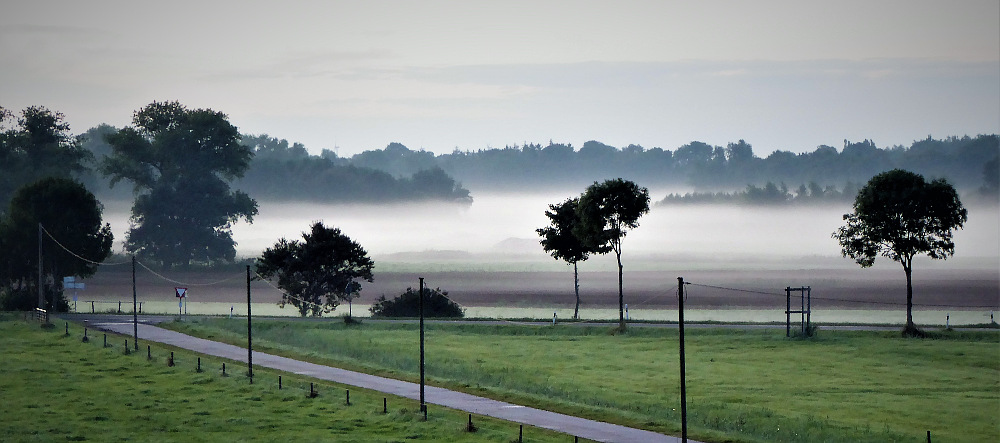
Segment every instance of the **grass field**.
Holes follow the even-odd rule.
[[[822,331],[813,339],[786,339],[782,330],[691,329],[686,335],[689,427],[691,437],[708,441],[924,441],[929,430],[937,441],[997,441],[1000,437],[1000,335],[996,331],[939,333],[935,339],[902,339],[897,332],[860,332]],[[680,428],[677,330],[633,327],[628,334],[613,335],[608,327],[451,325],[431,324],[426,329],[427,374],[431,383],[491,397],[676,435]],[[416,325],[367,323],[347,327],[342,321],[294,322],[283,320],[255,320],[254,345],[260,350],[414,381],[419,359]],[[245,343],[245,321],[208,319],[167,325],[173,329],[236,344]]]
[[[517,441],[519,429],[517,424],[474,416],[475,433],[467,433],[468,414],[432,407],[425,422],[416,401],[388,396],[388,413],[383,413],[383,393],[350,388],[350,405],[346,405],[346,387],[326,383],[318,385],[319,397],[308,399],[309,379],[283,374],[283,389],[278,390],[276,372],[255,369],[255,384],[250,384],[242,366],[229,362],[229,377],[221,376],[222,360],[201,356],[202,373],[196,372],[198,354],[152,344],[152,360],[147,360],[145,346],[127,356],[124,351],[124,337],[108,335],[109,347],[103,349],[103,336],[92,332],[88,343],[81,342],[82,328],[71,324],[71,335],[66,337],[62,323],[49,331],[10,315],[0,314],[0,438],[6,442],[55,441],[145,441],[168,442],[228,441],[287,441],[392,442],[415,441],[506,442]],[[566,441],[572,437],[536,428],[524,427],[524,441]],[[166,361],[173,350],[176,365],[168,368]]]

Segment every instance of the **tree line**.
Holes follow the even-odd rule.
[[[584,186],[590,182],[610,177],[620,177],[653,186],[667,187],[678,186],[693,187],[700,192],[732,191],[749,185],[766,186],[766,182],[804,184],[814,183],[822,189],[847,183],[863,183],[880,172],[900,168],[931,177],[946,179],[960,189],[996,195],[1000,178],[998,162],[1000,139],[996,134],[916,140],[909,146],[898,145],[880,148],[871,140],[856,142],[845,140],[841,150],[825,144],[810,152],[798,153],[778,150],[763,158],[756,155],[751,144],[742,139],[722,147],[694,141],[672,150],[629,145],[620,149],[597,141],[588,141],[577,149],[573,145],[550,142],[546,145],[528,143],[518,146],[470,151],[455,150],[451,153],[438,155],[422,150],[415,151],[395,142],[384,149],[368,151],[353,156],[348,160],[352,164],[400,175],[437,166],[470,188],[520,191],[549,186]]]
[[[729,204],[762,205],[805,204],[834,203],[846,203],[853,200],[859,188],[857,184],[849,182],[840,188],[833,185],[821,186],[815,182],[811,182],[807,185],[802,183],[798,188],[792,190],[784,183],[775,184],[769,180],[764,186],[747,185],[745,189],[733,192],[705,192],[671,193],[656,204],[663,205],[692,204]]]
[[[256,198],[319,202],[380,202],[435,200],[470,204],[472,200],[471,192],[440,168],[433,165],[404,174],[393,174],[382,170],[356,165],[338,157],[331,151],[325,150],[319,155],[311,155],[303,145],[267,135],[240,134],[239,143],[250,148],[252,156],[245,172],[232,183],[234,187]],[[110,125],[100,125],[87,131],[79,137],[81,146],[95,161],[82,171],[81,180],[101,198],[111,200],[127,200],[132,198],[131,193],[110,186],[99,170],[100,160],[112,153],[106,138],[120,130]]]

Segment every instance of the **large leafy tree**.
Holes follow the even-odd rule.
[[[0,257],[0,287],[5,294],[3,309],[29,309],[35,306],[65,310],[65,301],[48,298],[43,301],[37,299],[39,224],[42,228],[43,254],[43,285],[50,286],[43,292],[54,295],[59,293],[63,276],[89,277],[95,273],[98,264],[109,256],[113,240],[110,225],[102,222],[102,206],[84,186],[72,180],[60,178],[48,178],[19,189],[10,202],[8,213],[0,222],[0,243],[3,247],[3,253]]]
[[[265,250],[257,262],[256,271],[261,278],[277,279],[277,286],[284,291],[280,306],[290,304],[296,307],[302,316],[319,316],[333,311],[342,301],[353,299],[362,288],[358,280],[373,281],[372,270],[375,264],[360,245],[341,232],[339,228],[328,228],[319,221],[310,226],[310,231],[302,234],[302,241],[281,239],[273,246]]]
[[[540,243],[545,251],[549,252],[553,258],[564,261],[573,266],[574,274],[574,285],[576,300],[574,312],[574,318],[578,319],[580,303],[578,263],[587,260],[593,251],[573,232],[581,222],[577,210],[579,203],[579,198],[571,198],[559,204],[551,204],[545,214],[550,219],[550,225],[535,230],[541,238]]]
[[[132,126],[126,127],[107,138],[113,153],[104,159],[102,170],[113,185],[122,180],[131,181],[138,195],[132,210],[132,223],[124,245],[129,252],[160,262],[166,266],[187,265],[194,261],[232,261],[235,257],[235,242],[232,238],[231,226],[242,218],[250,222],[257,213],[257,203],[244,192],[231,190],[230,184],[247,170],[254,152],[240,142],[240,135],[225,114],[208,109],[189,109],[176,102],[154,102],[135,113]]]
[[[580,222],[574,232],[588,248],[599,254],[615,253],[618,266],[618,288],[620,315],[619,329],[625,330],[623,289],[622,241],[628,231],[639,226],[638,219],[649,211],[649,193],[647,188],[641,187],[631,181],[618,178],[598,183],[596,182],[587,188],[580,198],[577,210]]]
[[[15,118],[15,114],[0,106],[0,211],[6,208],[15,190],[46,177],[56,177],[69,178],[86,170],[85,161],[92,157],[69,132],[70,128],[62,113],[54,112],[40,106],[33,106],[25,109]]]
[[[858,193],[853,206],[854,212],[844,215],[845,225],[837,229],[832,235],[841,244],[843,256],[853,258],[863,269],[872,266],[877,256],[884,256],[902,264],[906,279],[907,318],[904,336],[922,335],[914,325],[912,317],[912,279],[913,257],[924,254],[933,259],[945,259],[955,253],[953,231],[957,228],[962,228],[967,219],[967,211],[963,206],[954,187],[941,178],[927,183],[923,176],[904,170],[896,169],[876,175]]]

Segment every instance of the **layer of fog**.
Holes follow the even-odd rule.
[[[540,247],[535,229],[548,225],[544,212],[548,204],[560,202],[575,195],[571,192],[527,195],[503,194],[476,194],[474,203],[469,206],[439,203],[362,205],[356,204],[323,204],[261,201],[253,224],[237,223],[232,229],[239,257],[254,257],[281,238],[296,239],[316,220],[338,228],[360,244],[377,260],[402,261],[425,260],[431,257],[471,257],[481,260],[525,260],[556,264]],[[777,207],[713,205],[655,206],[640,221],[640,226],[628,234],[624,243],[625,255],[632,257],[653,257],[694,258],[702,262],[725,262],[737,259],[779,259],[792,265],[810,258],[834,261],[845,266],[855,266],[851,260],[840,258],[840,248],[830,234],[843,223],[842,215],[851,209],[849,204],[820,206],[791,206]],[[956,257],[948,262],[955,264],[972,261],[994,267],[1000,262],[1000,218],[996,207],[971,207],[966,228],[955,233]],[[127,205],[110,205],[104,218],[112,224],[118,251],[128,225]],[[652,193],[653,200],[663,198],[664,192]]]

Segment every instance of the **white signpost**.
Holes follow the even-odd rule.
[[[175,295],[179,301],[179,315],[186,314],[186,308],[187,288],[179,287],[175,287]]]
[[[74,311],[77,311],[78,290],[84,290],[86,285],[82,282],[76,282],[75,276],[68,276],[63,278],[63,290],[73,289]]]

